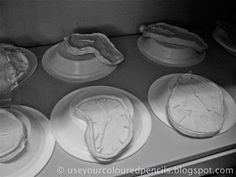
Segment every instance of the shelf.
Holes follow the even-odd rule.
[[[53,78],[44,71],[41,64],[41,59],[43,54],[50,46],[34,48],[31,49],[37,56],[39,60],[39,65],[33,76],[23,85],[19,87],[14,96],[13,103],[25,105],[36,108],[48,117],[50,117],[50,113],[54,106],[63,96],[72,91],[86,86],[97,85],[104,85],[117,87],[128,91],[135,95],[148,106],[147,99],[147,95],[148,89],[153,82],[160,77],[167,74],[185,72],[192,72],[203,76],[215,82],[226,89],[230,93],[235,100],[236,96],[236,58],[229,54],[213,40],[211,33],[204,31],[197,32],[202,36],[209,46],[206,57],[203,62],[195,66],[186,68],[172,68],[159,65],[151,62],[141,55],[136,45],[136,41],[139,36],[130,36],[113,38],[111,39],[115,46],[125,55],[125,62],[120,65],[113,73],[102,79],[84,84],[67,83]],[[144,168],[151,167],[172,166],[194,160],[236,148],[236,125],[228,131],[212,138],[204,139],[195,139],[184,137],[165,125],[157,118],[152,113],[152,129],[150,137],[142,149],[127,159],[106,165],[84,162],[69,155],[56,144],[55,152],[45,168],[41,172],[37,177],[54,176],[62,176],[57,173],[57,168],[61,166],[66,168],[117,168],[121,169],[128,168]],[[99,176],[96,174],[88,174],[80,176]],[[110,174],[100,174],[101,176],[113,176]],[[113,175],[118,177],[118,174]]]

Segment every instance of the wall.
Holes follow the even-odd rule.
[[[18,45],[29,46],[51,44],[62,40],[64,36],[72,32],[79,32],[83,33],[96,32],[102,32],[110,36],[134,34],[138,32],[138,27],[144,23],[150,23],[160,21],[166,21],[185,26],[206,26],[213,25],[218,18],[224,14],[225,10],[218,10],[223,9],[221,1],[199,0],[0,0],[0,42],[10,42]]]

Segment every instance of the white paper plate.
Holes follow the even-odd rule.
[[[166,112],[166,107],[169,95],[168,90],[168,84],[171,79],[180,74],[169,74],[171,75],[167,75],[160,78],[155,81],[154,82],[149,89],[148,94],[148,101],[150,105],[152,110],[158,119],[159,119],[166,125],[172,128],[172,127],[168,121],[168,120]],[[225,120],[223,126],[221,130],[218,134],[222,133],[230,129],[236,122],[236,105],[233,99],[229,94],[229,93],[222,88],[223,94],[224,94],[225,110]]]
[[[141,101],[131,94],[123,90],[117,88],[105,86],[92,86],[73,91],[64,97],[57,103],[52,112],[50,120],[51,126],[56,140],[61,147],[68,153],[73,156],[83,160],[93,162],[97,162],[91,155],[88,149],[84,139],[84,135],[86,128],[86,122],[78,119],[79,120],[73,121],[70,117],[68,111],[72,99],[79,96],[84,97],[85,95],[89,97],[94,95],[101,94],[106,94],[118,96],[124,96],[128,97],[133,104],[134,108],[134,117],[133,121],[134,125],[134,136],[132,141],[128,149],[120,156],[119,160],[126,158],[130,156],[139,150],[145,143],[148,138],[151,131],[152,124],[151,119],[149,112],[145,106]]]
[[[226,51],[235,56],[236,56],[236,47],[234,47],[229,39],[228,39],[217,32],[216,28],[213,32],[213,37],[216,41],[216,42],[222,46]]]
[[[35,109],[24,106],[18,105],[14,105],[10,107],[22,113],[23,116],[20,118],[27,128],[28,138],[26,149],[19,157],[7,163],[0,163],[0,177],[31,177],[35,176],[42,170],[49,160],[52,154],[54,149],[55,141],[52,133],[51,132],[50,127],[48,123],[48,119],[41,113]]]
[[[63,72],[58,69],[56,69],[54,65],[51,63],[53,63],[52,60],[57,60],[59,54],[57,51],[57,49],[60,43],[51,47],[47,50],[43,56],[42,61],[43,68],[44,68],[47,73],[56,78],[64,81],[71,82],[87,82],[95,80],[100,79],[108,75],[113,72],[116,68],[116,66],[112,66],[104,65],[98,72],[94,72],[89,75],[88,74],[86,75],[75,73],[68,74],[68,73]],[[91,66],[86,67],[89,68],[86,70],[92,70]],[[73,65],[75,66],[79,66],[79,64],[78,62]],[[85,70],[87,69],[83,67],[82,69]],[[68,71],[71,72],[73,71]]]
[[[198,54],[197,51],[194,55],[190,55],[193,57],[187,58],[186,57],[182,59],[181,58],[179,55],[177,60],[177,58],[168,58],[161,55],[165,53],[166,52],[161,49],[156,48],[150,44],[147,43],[143,36],[142,36],[138,38],[137,43],[138,48],[143,55],[148,59],[158,64],[159,64],[172,67],[187,67],[192,66],[198,64],[203,61],[203,60],[205,57],[205,52],[203,53]],[[152,48],[150,48],[150,45],[151,45]],[[169,55],[168,51],[167,54],[168,55]]]

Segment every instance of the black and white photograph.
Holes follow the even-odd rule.
[[[0,0],[0,177],[190,177],[236,177],[236,7],[232,1],[188,0]]]

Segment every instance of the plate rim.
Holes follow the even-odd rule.
[[[236,52],[236,48],[231,47],[233,46],[227,45],[227,41],[226,41],[223,39],[222,38],[220,34],[218,34],[216,29],[215,28],[213,32],[212,35],[213,33],[213,37],[216,41],[216,42],[226,49],[227,49],[231,51]]]
[[[38,59],[36,55],[31,50],[21,47],[16,47],[19,48],[21,51],[26,57],[29,62],[29,67],[28,69],[30,70],[25,71],[27,72],[23,74],[22,78],[19,79],[18,84],[21,85],[25,83],[23,82],[25,82],[33,75],[36,70],[38,66]]]

